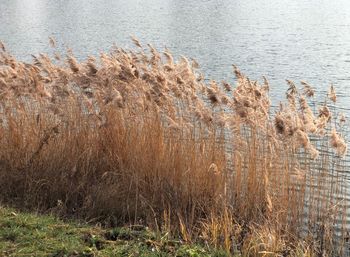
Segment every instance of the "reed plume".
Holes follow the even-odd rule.
[[[302,82],[305,91],[299,91],[295,83],[288,80],[287,98],[277,111],[272,107],[269,95],[270,85],[264,76],[262,82],[251,80],[233,65],[234,83],[207,81],[198,69],[199,63],[185,57],[177,58],[167,49],[162,53],[150,45],[144,48],[136,38],[131,38],[138,51],[114,47],[110,52],[88,57],[86,61],[79,62],[70,51],[64,60],[56,61],[44,54],[34,55],[31,63],[21,62],[6,52],[4,45],[0,42],[0,144],[0,187],[2,191],[0,200],[44,211],[55,210],[59,201],[63,215],[98,220],[106,225],[142,223],[159,231],[165,227],[184,240],[203,239],[232,254],[239,244],[241,253],[267,251],[277,254],[293,245],[298,246],[315,236],[314,228],[325,223],[321,218],[325,207],[343,195],[331,193],[326,186],[339,159],[324,152],[325,139],[338,155],[345,156],[347,148],[344,138],[334,129],[329,133],[333,124],[331,111],[326,104],[321,106],[317,114],[312,111],[311,106],[315,92],[306,82]],[[346,211],[340,208],[330,210],[329,219],[342,220]],[[332,190],[341,189],[341,181],[332,184]],[[329,195],[331,200],[317,196]],[[311,187],[316,180],[320,186]],[[317,253],[319,245],[312,248]]]

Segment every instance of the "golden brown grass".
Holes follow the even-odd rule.
[[[102,53],[98,58],[90,57],[84,62],[78,62],[70,51],[64,60],[57,52],[54,60],[43,54],[33,57],[33,62],[29,64],[17,60],[7,52],[4,45],[0,43],[0,176],[1,200],[23,206],[102,222],[109,226],[119,223],[144,223],[187,241],[196,240],[233,252],[240,251],[246,256],[275,255],[313,256],[313,254],[341,254],[346,234],[341,221],[345,219],[343,178],[337,171],[342,161],[337,155],[346,155],[346,142],[336,130],[344,122],[333,116],[326,104],[319,108],[319,113],[314,113],[308,103],[315,93],[311,86],[302,81],[303,92],[299,91],[295,83],[288,80],[287,100],[276,112],[271,108],[269,95],[270,85],[265,77],[262,84],[250,80],[234,66],[236,85],[212,81],[205,83],[198,69],[198,63],[183,57],[177,62],[168,50],[161,54],[150,45],[145,49],[137,39],[132,39],[138,49],[130,52],[116,47],[109,53]],[[335,103],[336,95],[332,85],[329,96]],[[342,234],[335,239],[335,221]],[[333,148],[335,153],[324,152]],[[51,46],[56,43],[50,38]]]

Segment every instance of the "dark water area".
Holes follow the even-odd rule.
[[[150,43],[160,50],[167,46],[177,56],[183,55],[197,59],[201,65],[202,70],[208,78],[219,80],[233,80],[231,64],[235,64],[252,79],[259,79],[265,74],[271,82],[273,99],[277,101],[282,98],[287,87],[285,79],[297,81],[304,80],[315,86],[322,100],[331,82],[336,86],[339,96],[338,106],[350,109],[350,3],[346,0],[329,1],[319,0],[271,0],[267,1],[249,0],[142,0],[114,1],[100,0],[0,0],[0,38],[15,56],[23,60],[30,60],[30,54],[49,51],[48,36],[54,36],[63,52],[69,46],[79,58],[84,58],[91,53],[95,55],[102,51],[107,51],[114,43],[121,47],[132,48],[130,35],[134,35],[144,43]]]

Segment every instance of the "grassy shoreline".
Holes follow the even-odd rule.
[[[29,257],[30,256],[70,257],[117,256],[123,257],[130,256],[171,256],[186,257],[205,256],[209,257],[214,256],[220,257],[229,256],[223,251],[216,251],[203,246],[186,244],[178,240],[167,239],[167,235],[159,235],[145,227],[138,226],[111,228],[103,228],[75,222],[74,221],[66,222],[52,216],[42,215],[18,211],[14,209],[2,207],[0,205],[0,256],[16,257],[23,256]]]

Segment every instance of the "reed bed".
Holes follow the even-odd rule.
[[[265,77],[262,82],[251,80],[234,66],[235,84],[205,80],[196,61],[182,57],[176,61],[169,50],[160,53],[150,45],[144,47],[137,39],[133,39],[137,48],[128,51],[115,47],[108,53],[78,61],[70,50],[63,58],[56,52],[52,58],[44,54],[33,56],[33,62],[27,63],[15,59],[1,42],[0,61],[0,175],[1,201],[32,209],[55,213],[62,216],[76,217],[110,226],[121,224],[144,224],[173,237],[180,237],[185,241],[197,241],[245,256],[308,256],[343,255],[348,237],[346,225],[345,183],[340,171],[345,171],[341,157],[346,155],[347,146],[342,134],[345,118],[331,112],[329,105],[337,101],[333,85],[323,105],[313,108],[315,91],[304,81],[299,87],[292,81],[287,81],[286,101],[277,108],[272,108],[269,96],[270,85]]]

